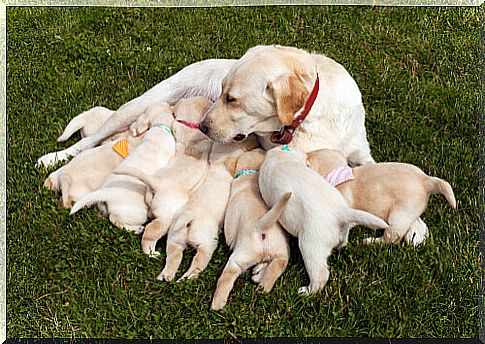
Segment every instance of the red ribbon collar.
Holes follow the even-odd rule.
[[[179,119],[176,118],[176,114],[174,113],[173,112],[173,116],[176,121],[192,129],[198,129],[200,128],[199,123],[195,123],[189,122]]]
[[[199,124],[197,123],[193,123],[182,120],[176,120],[180,123],[190,128],[195,129],[199,129]]]
[[[293,120],[290,124],[283,127],[277,132],[273,132],[270,138],[272,143],[282,144],[286,144],[290,143],[293,137],[293,134],[296,129],[306,117],[310,111],[315,101],[318,94],[319,88],[319,77],[317,72],[316,81],[308,99],[304,106],[303,110],[300,115]]]

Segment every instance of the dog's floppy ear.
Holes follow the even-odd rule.
[[[303,107],[306,99],[309,93],[301,76],[297,74],[294,74],[288,77],[281,77],[268,84],[269,89],[271,90],[275,99],[277,114],[280,120],[283,125],[289,125],[292,121],[296,112]]]
[[[229,157],[224,160],[224,164],[228,172],[233,176],[235,176],[235,172],[237,164],[237,159],[235,158]]]

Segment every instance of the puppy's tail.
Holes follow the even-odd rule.
[[[88,207],[93,205],[94,204],[99,202],[103,202],[107,201],[112,197],[109,191],[101,189],[99,189],[84,196],[77,201],[72,208],[70,212],[70,216],[71,215],[75,213],[81,209],[88,206]]]
[[[447,182],[446,181],[439,178],[433,177],[428,177],[427,182],[427,187],[430,193],[432,194],[436,194],[438,193],[443,195],[448,202],[452,207],[452,208],[456,209],[457,205],[456,206],[456,201],[451,185]]]
[[[289,192],[283,195],[273,206],[271,209],[260,217],[257,222],[256,227],[260,232],[264,232],[277,222],[285,210],[293,193]]]
[[[83,112],[72,119],[68,124],[61,135],[56,141],[61,142],[65,141],[70,137],[77,131],[84,128],[86,125],[96,117],[97,122],[100,119],[106,120],[113,112],[113,111],[103,107],[98,106]]]
[[[342,222],[349,224],[355,224],[362,225],[369,228],[374,229],[386,229],[390,226],[386,222],[378,217],[367,212],[350,208],[346,208],[342,217]]]
[[[114,174],[123,175],[127,175],[138,179],[147,185],[152,193],[156,191],[158,182],[157,178],[152,176],[148,175],[142,171],[137,168],[131,167],[125,167],[123,168],[117,169],[113,172]]]
[[[58,137],[57,142],[61,142],[65,141],[69,138],[77,131],[83,128],[89,115],[91,111],[89,110],[84,112],[83,112],[72,119],[67,125],[62,134]]]

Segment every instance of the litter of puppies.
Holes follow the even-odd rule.
[[[304,116],[296,116],[303,108],[309,113],[311,106],[305,98],[317,99],[319,77],[317,73],[315,82],[307,83],[307,91],[301,77],[291,77],[285,85],[270,84],[277,100],[279,122],[287,125],[279,131],[289,140],[275,142],[289,144],[269,146],[253,133],[232,127],[245,126],[244,116],[239,113],[217,124],[216,108],[222,106],[234,112],[237,93],[229,94],[226,87],[222,92],[223,104],[201,96],[177,100],[172,107],[164,101],[153,102],[134,118],[123,124],[123,130],[103,139],[103,128],[114,122],[111,109],[96,107],[73,118],[58,140],[63,142],[79,129],[85,142],[99,142],[97,147],[86,147],[68,163],[50,174],[43,184],[49,189],[61,193],[61,205],[75,213],[85,207],[94,206],[116,226],[142,235],[141,250],[149,256],[160,256],[155,246],[161,237],[167,236],[165,266],[157,278],[162,281],[172,281],[176,276],[186,248],[191,247],[197,251],[189,268],[178,280],[197,278],[208,265],[217,246],[220,233],[224,232],[225,241],[232,253],[217,283],[211,309],[220,311],[226,304],[235,281],[243,272],[252,269],[252,279],[265,292],[270,292],[275,282],[285,271],[290,256],[287,233],[297,238],[310,284],[299,288],[299,294],[318,294],[325,286],[331,273],[326,261],[334,250],[343,249],[347,243],[350,229],[356,225],[385,230],[382,237],[365,239],[363,245],[405,243],[415,245],[425,243],[429,228],[420,217],[426,209],[430,194],[441,193],[454,209],[456,202],[451,186],[445,180],[428,176],[416,166],[400,163],[375,163],[370,155],[365,134],[356,141],[361,147],[355,151],[346,146],[346,153],[335,148],[336,144],[329,144],[329,149],[308,149],[313,141],[300,138],[312,129],[312,122],[305,128],[289,127],[295,117],[304,121]],[[301,90],[298,103],[294,104],[285,87],[295,85]],[[266,47],[247,51],[253,60]],[[336,67],[324,60],[337,73],[342,73],[342,67]],[[303,51],[290,49],[291,54],[298,56]],[[243,116],[241,120],[233,120],[234,116]],[[320,71],[321,78],[327,77]]]

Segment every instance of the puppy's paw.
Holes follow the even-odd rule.
[[[303,286],[305,287],[300,287],[298,290],[298,294],[303,296],[307,296],[311,294],[310,291],[309,287],[307,286]]]
[[[128,231],[138,235],[142,233],[144,229],[144,226],[140,225],[124,225],[124,228]]]
[[[153,251],[147,255],[149,256],[147,257],[152,258],[159,258],[161,256],[160,252],[156,251]]]
[[[227,300],[213,300],[211,306],[211,310],[214,311],[219,311],[223,309],[226,304]]]
[[[368,237],[370,238],[365,238],[363,241],[363,245],[367,246],[372,244],[376,243],[376,238]]]
[[[177,282],[183,282],[181,281],[188,280],[198,278],[200,271],[198,270],[194,270],[196,271],[188,272],[187,272],[178,279]]]
[[[174,279],[175,275],[176,274],[170,273],[164,270],[157,276],[157,280],[170,282],[171,281]]]
[[[252,278],[251,276],[252,281],[259,284],[264,276],[264,274],[268,265],[268,263],[258,263],[252,270]]]
[[[133,137],[134,136],[135,137],[140,135],[144,133],[150,128],[150,124],[149,122],[145,120],[139,119],[130,125],[130,131]]]

